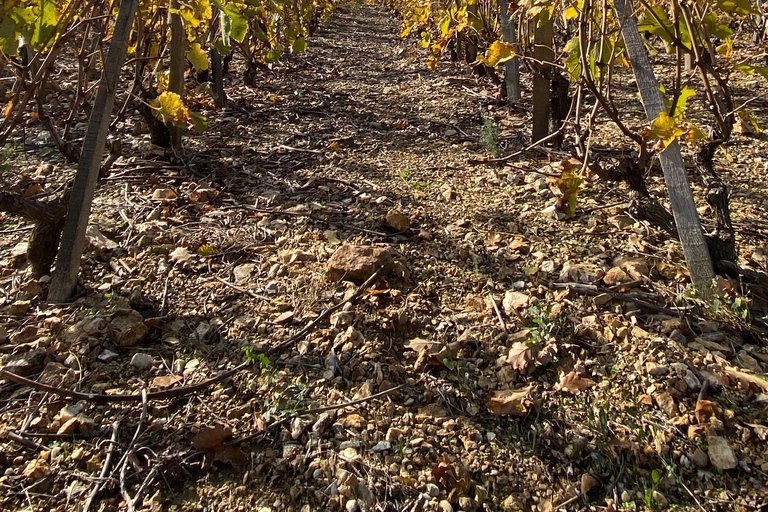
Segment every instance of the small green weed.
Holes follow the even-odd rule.
[[[498,157],[499,155],[500,129],[498,124],[490,115],[485,112],[482,113],[483,121],[483,126],[480,133],[480,141],[487,153],[494,157]]]
[[[411,185],[414,190],[421,191],[426,191],[428,187],[428,183],[424,181],[415,181],[411,183]]]

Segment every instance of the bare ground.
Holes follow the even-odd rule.
[[[185,154],[171,163],[144,135],[132,136],[135,119],[117,127],[128,149],[98,192],[77,301],[54,308],[40,301],[46,285],[31,278],[13,247],[29,233],[13,217],[2,220],[0,317],[6,329],[3,364],[26,360],[28,375],[61,389],[110,394],[173,389],[205,381],[255,356],[253,365],[205,389],[147,403],[147,418],[141,419],[141,402],[102,404],[84,400],[68,430],[64,425],[78,400],[7,383],[2,387],[1,504],[6,510],[74,510],[101,484],[90,510],[126,510],[126,497],[141,493],[144,510],[610,510],[758,510],[766,506],[768,459],[765,373],[768,366],[765,331],[739,317],[746,309],[734,298],[723,298],[716,310],[688,300],[680,244],[626,214],[626,190],[619,184],[587,182],[574,220],[558,221],[541,211],[555,201],[555,181],[533,171],[560,174],[535,152],[498,169],[467,164],[490,150],[480,142],[485,117],[501,129],[497,142],[507,152],[524,147],[531,122],[525,104],[511,111],[495,97],[495,87],[447,63],[429,74],[418,51],[398,38],[398,23],[370,6],[342,8],[312,40],[307,54],[292,56],[253,88],[243,85],[237,65],[228,79],[231,106],[215,112],[205,94],[192,91],[192,106],[209,116],[209,130],[185,137]],[[732,189],[742,265],[764,266],[768,199],[758,181],[766,174],[766,136],[737,136],[717,162]],[[400,278],[381,282],[291,346],[259,361],[259,354],[296,334],[323,310],[346,299],[358,286],[326,278],[327,261],[342,243],[394,248],[402,265]],[[42,133],[18,162],[29,176],[52,188],[75,170],[46,149]],[[135,346],[121,346],[114,332],[130,310],[138,311],[149,331]],[[597,298],[565,287],[562,283],[582,280],[602,288]],[[385,220],[391,210],[408,218],[409,231],[390,228]],[[527,390],[505,405],[487,401],[503,390]],[[297,412],[352,401],[355,405],[298,417]],[[611,286],[605,273],[623,268],[625,285]],[[149,370],[129,364],[138,352],[152,357]],[[235,446],[226,443],[258,433],[283,418],[289,421]],[[618,137],[605,122],[600,141],[610,147]],[[648,186],[663,198],[662,177],[652,175]],[[698,177],[692,177],[698,200],[704,205]],[[30,119],[27,136],[40,133]],[[117,421],[117,443],[109,442]]]

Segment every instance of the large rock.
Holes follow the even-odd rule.
[[[142,315],[135,310],[119,311],[109,324],[109,331],[114,341],[121,346],[134,346],[142,340],[148,334],[148,329],[144,322]]]
[[[367,279],[380,267],[384,267],[383,275],[387,275],[395,269],[394,251],[390,247],[385,248],[365,246],[344,245],[337,250],[328,261],[326,275],[329,280],[333,281],[346,280],[361,284]]]
[[[6,364],[4,369],[12,373],[25,377],[40,372],[43,368],[47,358],[46,353],[39,351],[32,351],[28,350],[11,355]]]

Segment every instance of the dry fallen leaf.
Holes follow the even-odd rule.
[[[515,390],[501,390],[492,392],[491,396],[486,405],[492,414],[499,415],[526,416],[528,409],[524,403],[528,398],[533,386],[529,385],[528,387]]]
[[[539,351],[539,345],[535,344],[528,345],[528,344],[521,342],[516,342],[511,347],[507,356],[503,360],[503,364],[510,365],[513,369],[525,374],[527,372],[528,368],[535,359]]]
[[[203,427],[194,437],[192,443],[193,447],[197,450],[208,450],[218,445],[232,434],[231,428],[222,424],[218,423],[212,425]]]
[[[754,432],[762,442],[768,440],[768,427],[759,424],[747,423],[748,426],[752,428]]]
[[[175,384],[182,380],[182,377],[177,375],[167,375],[155,377],[152,381],[152,387],[160,389],[164,389],[172,387]]]
[[[456,466],[447,455],[440,458],[432,469],[431,474],[437,486],[447,494],[454,490],[462,491],[466,490],[468,482],[461,467],[457,470]]]
[[[730,379],[732,385],[738,384],[740,388],[746,391],[757,393],[764,392],[768,392],[768,377],[764,375],[751,374],[729,367],[724,370],[725,375]]]
[[[718,405],[712,401],[704,400],[697,400],[695,411],[695,416],[699,424],[708,424],[713,417],[720,418],[721,414]]]
[[[214,447],[213,452],[213,460],[225,464],[227,464],[236,468],[244,465],[248,460],[247,455],[239,449],[233,446],[221,445],[221,444]]]
[[[575,371],[571,371],[569,374],[561,373],[560,381],[555,386],[555,391],[563,391],[575,395],[597,384],[591,379],[579,376]]]
[[[171,261],[183,266],[190,263],[190,261],[195,255],[191,252],[185,247],[178,247],[172,251],[169,255]]]

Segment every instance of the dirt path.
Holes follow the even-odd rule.
[[[566,224],[541,211],[556,201],[554,180],[531,172],[548,164],[528,155],[512,167],[491,169],[466,163],[499,147],[522,148],[529,125],[525,105],[511,112],[493,96],[494,87],[446,64],[429,74],[421,54],[399,39],[399,23],[370,6],[343,7],[310,41],[309,49],[264,74],[258,87],[246,87],[237,61],[228,82],[231,105],[222,112],[209,112],[209,131],[187,137],[184,168],[168,165],[144,135],[131,139],[131,122],[121,126],[132,156],[120,161],[98,195],[92,221],[104,238],[94,235],[84,263],[81,298],[69,308],[33,308],[9,322],[8,333],[25,352],[41,354],[30,376],[45,368],[53,385],[100,393],[137,393],[199,383],[243,362],[249,349],[256,355],[294,335],[325,308],[343,301],[357,286],[328,280],[325,265],[341,243],[392,248],[408,278],[391,281],[337,314],[292,348],[201,393],[152,402],[123,482],[132,496],[148,476],[148,510],[410,510],[596,510],[610,500],[632,510],[672,503],[684,510],[749,510],[764,505],[759,489],[766,484],[765,412],[730,387],[716,387],[715,423],[698,425],[698,381],[728,365],[765,373],[764,339],[739,335],[726,316],[684,322],[669,313],[684,273],[678,244],[626,216],[622,188],[590,182],[579,199],[580,216]],[[36,438],[61,429],[63,401],[5,386],[2,422],[53,450],[44,457],[4,440],[1,507],[67,510],[87,497],[106,457],[110,425],[119,418],[121,448],[133,435],[141,417],[139,405],[84,405],[81,430],[105,428],[101,441]],[[219,442],[227,433],[241,439],[297,411],[363,398],[402,385],[389,395],[337,411],[292,420],[272,435],[230,449]],[[705,429],[710,427],[749,469],[717,470],[707,461]],[[595,298],[564,290],[558,280],[610,287],[605,273],[624,273],[618,284]],[[91,509],[123,510],[115,476]],[[134,347],[115,340],[118,325],[150,327]],[[5,295],[28,291],[30,278],[16,269]],[[405,233],[386,225],[395,212],[411,225]],[[193,92],[193,108],[210,108],[210,99]],[[3,255],[25,235],[21,233],[3,239]],[[131,363],[138,352],[150,356],[150,369]],[[499,392],[506,393],[507,404],[486,405]],[[36,335],[20,344],[20,334],[32,326]],[[54,160],[56,171],[73,171]],[[745,248],[756,239],[741,237]]]

